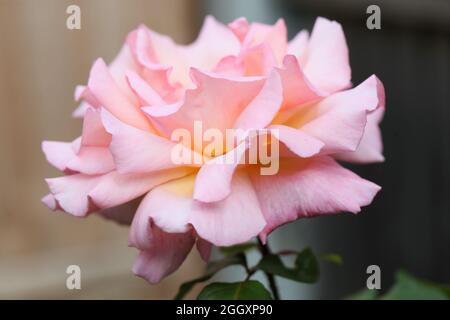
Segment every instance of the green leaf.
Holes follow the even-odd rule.
[[[325,261],[336,264],[337,265],[342,265],[343,263],[343,259],[340,255],[332,253],[328,253],[330,254],[324,254],[320,255],[320,258]]]
[[[260,282],[252,280],[247,281],[231,283],[214,283],[210,284],[203,289],[196,299],[200,300],[271,300],[272,298],[270,293]]]
[[[186,282],[181,285],[177,294],[174,299],[176,300],[180,300],[198,283],[203,282],[208,280],[215,274],[221,270],[227,267],[234,265],[241,265],[245,267],[247,266],[246,258],[244,254],[237,254],[235,255],[226,257],[222,260],[211,262],[208,266],[206,272],[203,276],[196,278],[190,281]]]
[[[242,244],[226,247],[221,247],[220,250],[223,254],[227,256],[245,252],[253,249],[257,247],[257,244],[255,243],[244,243],[246,244]]]
[[[403,271],[399,271],[395,276],[396,282],[386,294],[382,296],[382,299],[389,300],[424,300],[428,299],[433,300],[437,300],[448,299],[444,286],[435,285],[415,278],[409,274]]]
[[[297,255],[294,268],[286,267],[278,255],[271,254],[263,257],[256,267],[256,268],[265,272],[295,281],[307,283],[313,283],[317,281],[319,277],[319,265],[315,256],[310,248],[306,248]]]
[[[346,298],[348,300],[374,300],[377,298],[378,294],[377,290],[363,289],[358,292],[351,295]]]

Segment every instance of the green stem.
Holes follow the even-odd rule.
[[[270,288],[273,294],[275,300],[280,300],[278,289],[275,279],[274,275],[267,272],[264,272],[268,280]],[[258,247],[263,257],[264,257],[271,254],[270,250],[267,244],[263,244],[261,240],[258,237]]]

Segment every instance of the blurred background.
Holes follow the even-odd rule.
[[[182,43],[194,40],[206,13],[225,23],[243,15],[252,21],[271,23],[284,16],[291,38],[302,28],[311,29],[317,15],[337,20],[343,25],[349,45],[354,84],[359,83],[374,73],[385,83],[387,97],[387,113],[382,125],[386,163],[352,168],[358,174],[384,187],[372,205],[357,216],[347,214],[294,222],[276,231],[270,238],[273,249],[299,249],[309,245],[317,252],[337,252],[345,258],[342,266],[323,265],[321,279],[317,285],[302,285],[279,279],[282,299],[340,298],[365,287],[367,265],[375,264],[381,266],[383,290],[391,285],[395,270],[405,269],[417,276],[440,282],[450,282],[450,1],[401,0],[379,1],[351,0],[332,1],[320,0],[226,0],[84,0],[0,0],[0,298],[119,299],[171,299],[181,282],[201,274],[204,266],[194,249],[185,264],[174,274],[155,287],[132,275],[131,267],[137,251],[127,247],[127,229],[93,216],[88,219],[77,219],[59,212],[50,212],[39,201],[47,191],[43,178],[59,175],[46,161],[39,147],[43,139],[71,140],[79,134],[81,122],[70,117],[74,108],[73,91],[76,85],[86,83],[91,64],[99,56],[110,62],[120,48],[127,33],[141,23]],[[67,265],[79,264],[82,271],[82,290],[67,290],[65,286]],[[80,5],[82,30],[66,29],[66,7],[72,4]],[[372,3],[381,7],[381,30],[368,30],[366,9]],[[220,275],[220,279],[235,280],[240,271],[232,269]]]

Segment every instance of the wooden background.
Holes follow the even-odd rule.
[[[64,1],[58,0],[0,0],[0,226],[0,298],[171,298],[181,280],[203,272],[197,254],[193,254],[178,273],[157,286],[150,286],[143,280],[134,276],[130,270],[137,251],[127,247],[127,229],[96,217],[78,220],[60,212],[52,213],[40,203],[40,198],[48,192],[43,178],[59,175],[57,171],[47,164],[39,145],[43,139],[71,140],[80,134],[81,122],[70,117],[76,104],[73,100],[73,90],[77,84],[85,84],[91,64],[99,56],[110,62],[120,48],[127,33],[142,22],[156,30],[170,35],[180,42],[190,42],[199,29],[199,20],[196,14],[198,8],[195,1],[159,0],[146,1],[140,0],[123,1],[117,0]],[[79,264],[82,270],[82,290],[69,291],[65,287],[66,267],[71,264]],[[66,30],[66,9],[71,3],[81,6],[82,30]]]

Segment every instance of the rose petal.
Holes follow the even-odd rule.
[[[151,245],[150,247],[140,251],[139,255],[133,267],[133,272],[137,275],[145,279],[151,283],[157,283],[163,278],[169,275],[179,268],[182,263],[190,252],[195,241],[194,237],[191,232],[183,233],[185,234],[166,233],[162,231],[150,221],[148,229],[149,236],[151,239]]]
[[[362,207],[370,204],[380,187],[373,183],[363,179],[352,172],[342,167],[329,157],[318,157],[320,158],[302,159],[298,158],[288,159],[282,159],[280,172],[276,175],[261,175],[255,171],[251,176],[260,204],[262,211],[267,222],[265,229],[260,235],[264,240],[270,232],[281,225],[299,218],[330,214],[340,212],[347,212],[358,213]]]

